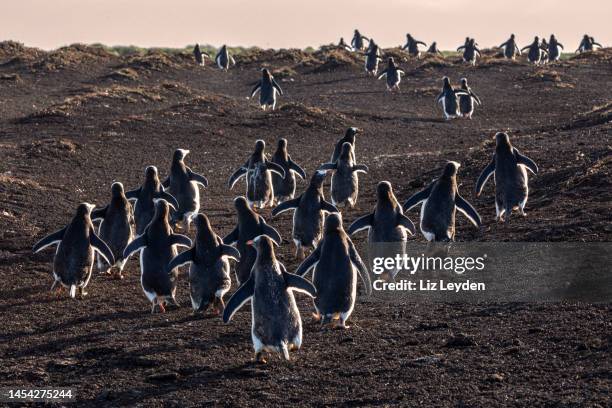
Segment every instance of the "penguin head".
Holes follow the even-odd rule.
[[[120,182],[115,182],[111,185],[111,189],[112,197],[119,197],[124,195],[124,187],[122,183]]]
[[[448,161],[444,168],[443,172],[442,177],[447,178],[455,177],[460,166],[460,163],[453,161]]]
[[[265,78],[271,78],[272,76],[270,72],[267,68],[262,68],[262,76]]]
[[[246,213],[252,214],[254,213],[252,209],[250,208],[248,203],[245,197],[243,196],[239,196],[234,199],[234,206],[236,210],[239,217],[244,214],[248,214]]]
[[[342,218],[340,213],[329,213],[325,219],[324,228],[324,232],[326,233],[335,232],[339,231],[343,229],[342,224]]]
[[[76,216],[81,218],[88,217],[90,216],[91,212],[95,207],[95,205],[90,203],[84,202],[78,205],[76,213]]]
[[[438,47],[437,46],[437,42],[435,41],[431,43],[431,47],[434,48]]]
[[[172,207],[176,212],[176,208],[171,204],[163,198],[157,198],[153,200],[155,207],[155,213],[154,218],[158,219],[160,218],[167,219],[169,212],[170,207]]]
[[[343,142],[341,152],[339,158],[346,159],[348,159],[352,150],[352,144],[348,142]]]
[[[467,89],[468,87],[467,79],[465,78],[461,78],[460,80],[461,86],[463,89]]]
[[[247,245],[251,246],[256,250],[257,254],[257,262],[272,262],[275,260],[274,245],[278,245],[276,242],[266,235],[259,235],[251,240],[247,241]],[[257,273],[260,268],[253,268],[253,273]]]
[[[354,34],[359,35],[359,31],[360,30],[356,29],[354,30]]]
[[[412,40],[412,37],[410,33],[408,33],[407,32],[406,37],[408,40]]]
[[[184,149],[176,149],[173,155],[173,160],[176,161],[182,161],[190,152],[190,150]]]
[[[261,139],[258,139],[255,144],[255,147],[254,152],[260,154],[258,153],[263,153],[263,152],[265,149],[265,141]]]
[[[321,187],[325,179],[327,174],[327,170],[318,170],[313,173],[313,174],[311,178],[310,183],[313,187],[317,188]]]
[[[450,81],[450,79],[446,76],[444,76],[443,79],[443,83],[444,87],[449,87],[451,86]]]
[[[354,143],[355,139],[355,137],[360,130],[359,128],[354,127],[350,127],[346,130],[344,139],[345,141],[349,141],[352,143]]]
[[[508,150],[511,146],[508,134],[504,132],[499,132],[495,134],[496,146],[496,150]]]
[[[388,60],[388,65],[392,67],[395,66],[395,62],[393,57],[389,57]]]
[[[395,202],[397,201],[394,195],[391,183],[387,181],[380,181],[377,186],[377,200],[380,202]]]
[[[510,39],[514,40],[515,38],[515,34],[511,34]]]
[[[539,42],[539,38],[540,37],[536,36],[534,38],[534,43],[538,43]]]
[[[196,216],[194,221],[196,228],[198,238],[203,240],[206,242],[210,242],[216,237],[212,230],[208,217],[204,214],[199,213]]]
[[[145,170],[145,180],[148,182],[157,182],[159,181],[158,176],[158,171],[156,167],[154,166],[148,166]]]
[[[287,139],[283,138],[281,138],[280,140],[279,138],[277,145],[277,149],[280,151],[286,151],[287,147]]]

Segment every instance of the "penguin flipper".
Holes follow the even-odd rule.
[[[495,172],[495,156],[493,159],[483,170],[478,179],[475,187],[475,191],[478,197],[481,193],[482,189],[491,175]]]
[[[261,88],[261,80],[260,80],[251,91],[251,99],[256,93],[256,92],[260,90]]]
[[[138,200],[138,198],[142,189],[143,188],[136,188],[138,189],[131,190],[125,193],[126,198],[129,200]]]
[[[300,178],[304,179],[306,178],[306,174],[303,168],[289,158],[289,169],[293,171],[300,176]]]
[[[170,185],[170,177],[168,176],[161,184],[164,188],[168,188]]]
[[[58,244],[60,243],[66,231],[66,227],[65,227],[53,233],[48,235],[37,242],[33,247],[32,252],[36,253],[47,247],[51,245]]]
[[[385,71],[382,71],[380,75],[376,78],[379,80],[386,76],[387,76],[387,70],[383,70]]]
[[[335,163],[327,163],[321,164],[317,170],[333,170],[337,169],[337,162],[333,162]]]
[[[302,277],[295,274],[288,273],[284,265],[279,263],[281,268],[283,277],[285,281],[287,288],[291,290],[301,292],[306,294],[315,299],[317,293],[316,289],[312,283]]]
[[[240,286],[237,290],[231,297],[227,303],[223,315],[223,319],[224,323],[228,323],[236,312],[248,301],[253,297],[254,293],[254,279],[251,275],[248,280],[244,284]]]
[[[416,232],[416,228],[414,224],[406,215],[398,213],[397,219],[398,225],[404,228],[410,232],[413,236]]]
[[[281,94],[279,95],[283,95],[283,91],[279,84],[278,84],[274,78],[272,78],[272,84],[275,89]]]
[[[230,177],[228,181],[228,185],[231,190],[235,184],[238,180],[246,175],[248,170],[245,166],[241,167],[233,173]]]
[[[355,247],[352,241],[348,240],[349,242],[349,254],[351,261],[356,268],[365,287],[367,295],[371,295],[372,290],[372,286],[368,271],[366,266],[362,260]]]
[[[470,94],[471,96],[476,102],[479,106],[482,105],[481,101],[477,94],[476,94],[471,90],[470,89]]]
[[[237,225],[228,235],[223,238],[223,243],[227,245],[230,245],[238,241],[239,235],[239,230]]]
[[[111,266],[115,264],[115,259],[113,254],[111,250],[105,242],[101,239],[92,231],[90,231],[90,237],[89,235],[90,244],[99,255],[106,260],[107,263]]]
[[[263,234],[267,236],[273,240],[278,245],[282,244],[282,239],[278,231],[274,228],[266,223],[264,219],[260,217],[261,222],[261,226]]]
[[[93,210],[90,215],[92,221],[101,220],[105,218],[108,207],[108,204],[107,206],[97,209]]]
[[[519,149],[514,148],[514,153],[517,160],[517,164],[525,166],[528,169],[534,174],[538,174],[538,167],[534,161],[526,156],[522,155],[518,150]]]
[[[367,173],[369,169],[368,170],[368,166],[364,164],[358,164],[352,167],[352,169],[353,172],[358,172]]]
[[[140,250],[146,246],[147,245],[146,230],[143,234],[137,237],[132,241],[131,241],[125,249],[123,253],[123,258],[127,260],[132,254]]]
[[[336,206],[322,199],[320,203],[321,207],[320,209],[321,211],[325,211],[329,213],[339,213],[339,211]]]
[[[480,216],[470,203],[469,203],[457,192],[455,199],[455,204],[458,210],[464,214],[476,227],[481,227],[481,218]]]
[[[277,206],[272,210],[272,216],[275,217],[280,214],[286,211],[297,208],[299,204],[301,198],[301,194],[299,197],[289,200],[283,202]]]
[[[306,275],[310,269],[314,268],[314,267],[319,261],[321,253],[321,244],[319,244],[315,250],[299,265],[295,273],[297,275],[302,277]]]
[[[204,188],[208,187],[209,183],[207,179],[207,178],[200,174],[196,173],[195,173],[189,169],[188,170],[188,175],[191,181],[196,182],[194,183],[201,184]]]
[[[365,230],[371,228],[373,219],[373,215],[374,214],[370,213],[359,218],[352,223],[349,227],[347,231],[348,235],[352,235],[360,231]]]
[[[234,58],[230,55],[229,54],[229,59],[232,65],[236,65],[236,62]]]
[[[430,184],[427,188],[415,194],[408,198],[408,199],[403,206],[403,211],[405,212],[411,209],[415,206],[424,201],[429,197],[431,190],[433,184]]]
[[[175,245],[187,247],[191,247],[192,246],[192,242],[190,238],[184,235],[180,234],[172,234],[169,238],[170,245]]]
[[[161,191],[156,194],[158,199],[159,198],[164,199],[175,211],[179,209],[179,204],[175,197],[168,193],[164,191]]]
[[[195,250],[193,248],[183,252],[179,254],[170,261],[167,266],[167,272],[169,273],[176,268],[180,267],[188,263],[193,262]]]
[[[266,160],[265,163],[267,170],[276,173],[283,178],[285,178],[285,171],[282,166],[281,166],[276,163]]]
[[[225,256],[229,258],[231,258],[237,261],[240,259],[240,252],[234,247],[229,245],[223,244],[221,244],[221,256]]]

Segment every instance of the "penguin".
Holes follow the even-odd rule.
[[[363,230],[369,230],[368,237],[369,248],[374,252],[370,257],[372,259],[391,254],[405,254],[405,243],[407,240],[407,232],[414,236],[416,229],[412,221],[405,215],[393,192],[391,184],[387,181],[380,181],[377,186],[377,202],[373,212],[360,217],[351,224],[347,232],[351,235]],[[398,271],[391,271],[391,275],[384,280],[393,279]],[[375,244],[386,243],[383,247]]]
[[[91,217],[91,212],[95,205],[87,203],[80,203],[77,208],[75,216],[67,226],[43,238],[33,246],[33,252],[37,253],[48,246],[57,245],[53,263],[53,273],[54,281],[51,287],[51,291],[65,287],[69,289],[69,296],[74,299],[78,290],[81,298],[88,294],[85,290],[91,277],[95,251],[110,265],[116,264],[112,251],[108,246],[95,232]]]
[[[167,270],[171,271],[183,265],[190,263],[189,274],[190,296],[194,313],[204,313],[212,303],[212,315],[218,315],[223,312],[224,306],[223,297],[231,286],[229,258],[237,262],[240,258],[240,252],[234,247],[224,244],[221,238],[214,232],[206,215],[198,213],[194,220],[196,228],[196,235],[193,247],[186,251],[181,253],[172,259],[167,266]]]
[[[436,97],[436,102],[440,104],[441,102],[446,121],[447,120],[457,117],[459,113],[458,96],[469,95],[468,93],[462,90],[455,90],[452,86],[448,77],[443,77],[443,88],[440,94]]]
[[[282,166],[267,159],[265,153],[265,142],[260,139],[256,141],[254,151],[245,163],[231,175],[228,181],[228,185],[230,189],[243,177],[246,177],[246,196],[249,202],[249,206],[254,206],[256,203],[259,208],[264,208],[268,205],[273,206],[275,193],[272,181],[271,173],[275,173],[284,179],[286,175]]]
[[[269,71],[268,69],[264,68],[262,70],[262,79],[258,81],[254,88],[251,91],[251,97],[252,99],[259,90],[260,94],[260,101],[259,101],[261,108],[265,111],[268,106],[270,106],[272,110],[275,110],[276,100],[276,95],[277,91],[280,95],[283,95],[283,91]]]
[[[583,37],[579,46],[575,53],[580,53],[594,50],[594,46],[602,47],[602,45],[595,41],[594,37],[590,36],[586,33]]]
[[[289,351],[297,350],[301,347],[302,339],[302,324],[300,314],[295,301],[294,292],[302,292],[313,298],[317,295],[314,286],[302,277],[288,273],[284,265],[276,259],[274,251],[274,242],[268,236],[260,235],[247,243],[254,248],[256,256],[251,275],[230,298],[223,314],[223,322],[228,323],[236,312],[247,302],[251,301],[252,326],[251,331],[256,363],[267,363],[262,353],[266,351],[279,353],[285,361],[289,361]]]
[[[240,257],[235,269],[236,279],[239,284],[246,282],[250,275],[256,256],[255,250],[246,243],[260,235],[267,235],[278,244],[282,242],[281,237],[277,230],[267,224],[263,217],[259,215],[251,209],[244,197],[240,196],[234,199],[234,204],[238,218],[238,222],[236,226],[228,235],[223,238],[223,244],[230,245],[236,244]]]
[[[517,45],[515,39],[515,34],[511,34],[510,38],[505,42],[500,45],[499,48],[502,48],[504,57],[510,59],[514,60],[516,56],[517,55],[521,55],[521,51]]]
[[[355,164],[353,150],[353,146],[348,142],[344,142],[341,152],[337,160],[333,163],[325,163],[320,166],[318,170],[334,170],[331,181],[331,193],[332,203],[334,206],[341,205],[345,206],[348,205],[351,209],[355,206],[358,194],[358,172],[367,173],[368,167],[363,164]]]
[[[293,161],[287,151],[287,140],[285,138],[281,138],[278,142],[276,151],[270,161],[282,167],[286,177],[282,177],[273,171],[272,176],[272,183],[274,194],[274,198],[280,202],[293,198],[295,193],[296,185],[296,173],[303,181],[306,177],[306,174],[302,167]]]
[[[158,198],[162,198],[170,203],[174,208],[178,208],[179,204],[175,198],[165,191],[159,180],[157,167],[153,166],[148,166],[145,170],[145,179],[141,187],[130,191],[125,194],[127,199],[131,201],[135,201],[134,208],[134,219],[136,226],[136,235],[142,234],[152,218],[155,210],[154,199]]]
[[[365,70],[368,76],[369,75],[375,76],[378,70],[379,63],[382,59],[380,58],[381,52],[379,46],[371,39],[369,47],[366,53],[365,64]]]
[[[393,57],[388,57],[388,66],[378,77],[379,80],[386,76],[387,90],[390,91],[399,91],[399,85],[401,80],[401,76],[406,74],[396,65]]]
[[[91,214],[91,218],[94,222],[100,220],[100,224],[98,230],[98,236],[109,246],[116,262],[105,271],[108,274],[113,266],[117,266],[117,272],[115,276],[120,279],[123,279],[122,272],[127,260],[123,258],[123,252],[134,236],[131,225],[132,213],[132,207],[125,195],[123,184],[119,182],[114,182],[111,187],[112,194],[110,203],[105,207],[93,210]],[[97,258],[98,268],[101,271],[103,267],[103,257],[98,254]]]
[[[554,34],[551,34],[550,39],[548,45],[548,51],[549,61],[558,61],[560,58],[561,54],[561,50],[565,49],[564,48],[563,44],[559,43]]]
[[[420,228],[427,241],[444,242],[454,241],[455,235],[455,216],[457,208],[462,213],[477,227],[481,227],[481,218],[476,211],[458,192],[456,176],[460,164],[452,161],[446,164],[440,177],[435,180],[424,189],[410,197],[403,206],[404,213],[412,208],[421,203]]]
[[[402,50],[407,50],[409,54],[410,55],[415,57],[418,58],[420,57],[420,51],[418,47],[420,45],[427,46],[427,44],[421,41],[419,41],[415,39],[410,35],[412,34],[406,34],[406,43],[402,48]]]
[[[360,51],[364,49],[365,48],[364,41],[364,40],[369,42],[370,40],[365,36],[361,35],[361,34],[357,29],[355,30],[354,31],[354,35],[351,42],[352,49],[356,51]]]
[[[189,231],[191,222],[200,209],[200,197],[198,184],[205,188],[208,187],[208,180],[203,175],[195,173],[184,163],[184,159],[190,151],[185,149],[176,149],[173,155],[172,162],[169,175],[162,184],[176,200],[178,202],[178,206],[172,215],[172,223],[175,224],[182,221],[187,231]]]
[[[480,51],[476,44],[474,39],[467,38],[465,44],[457,49],[457,51],[463,50],[462,58],[464,62],[474,65],[476,64],[476,58],[481,56]]]
[[[155,313],[157,306],[161,312],[165,314],[165,305],[169,303],[179,306],[176,300],[176,292],[178,272],[177,268],[168,271],[167,266],[170,261],[178,255],[177,246],[192,247],[192,242],[186,235],[174,234],[169,222],[170,205],[166,200],[157,198],[155,202],[155,212],[153,218],[142,234],[135,238],[125,249],[123,255],[126,259],[136,252],[140,252],[141,286],[147,298],[152,304],[151,313]]]
[[[227,46],[223,45],[218,52],[215,58],[215,61],[219,69],[223,70],[227,72],[231,64],[232,65],[236,65],[234,58],[228,53]]]
[[[204,65],[204,57],[210,58],[210,56],[208,53],[201,51],[199,44],[196,43],[194,48],[193,51],[194,57],[197,64],[198,65]]]
[[[474,109],[474,104],[481,105],[481,100],[473,91],[468,85],[466,78],[461,78],[461,90],[465,91],[468,94],[459,96],[459,103],[460,115],[463,117],[471,120]]]
[[[485,168],[482,172],[477,181],[475,189],[477,195],[479,197],[485,184],[491,175],[494,174],[495,192],[496,220],[508,222],[513,209],[517,209],[521,215],[526,216],[524,209],[528,198],[529,189],[528,186],[528,175],[527,170],[531,171],[534,175],[538,173],[538,168],[535,162],[531,159],[521,154],[516,148],[511,145],[508,134],[499,131],[495,136],[496,142],[496,149],[492,160]]]
[[[338,158],[341,152],[343,144],[346,142],[350,143],[353,147],[352,152],[352,156],[353,160],[356,160],[355,151],[355,144],[356,136],[360,131],[360,129],[353,127],[349,127],[346,131],[344,136],[337,141],[334,148],[330,161],[330,163],[334,163]]]
[[[527,58],[531,62],[537,65],[539,65],[547,54],[547,52],[542,49],[540,43],[539,37],[537,35],[531,44],[527,46],[522,48],[521,51],[528,50]]]
[[[444,58],[444,56],[437,46],[437,41],[436,43],[435,41],[431,43],[429,49],[428,47],[427,53],[434,55],[438,55],[443,58]]]
[[[323,192],[323,185],[326,175],[326,171],[316,171],[311,178],[309,186],[301,195],[294,199],[286,201],[276,207],[272,211],[272,216],[275,217],[286,211],[295,210],[293,218],[293,227],[292,236],[296,247],[295,258],[304,259],[304,247],[314,248],[321,238],[322,234],[323,221],[325,213],[329,213],[338,212],[338,209],[332,204],[326,201]]]
[[[350,45],[346,44],[343,37],[341,37],[339,42],[337,46],[337,48],[342,49],[349,52],[353,51],[352,47]]]
[[[346,321],[353,312],[357,291],[357,273],[359,275],[369,296],[372,289],[368,271],[353,243],[343,228],[341,215],[333,212],[326,217],[324,227],[324,236],[315,249],[301,264],[296,271],[296,275],[303,276],[313,269],[313,283],[317,293],[314,303],[316,312],[313,317],[323,324],[330,323],[334,320],[338,320],[336,327],[344,329],[348,328]]]

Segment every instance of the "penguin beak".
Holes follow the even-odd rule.
[[[252,246],[254,245],[254,240],[248,240],[246,243],[247,245]]]
[[[86,206],[89,212],[90,212],[96,207],[95,204],[85,203],[84,203]]]

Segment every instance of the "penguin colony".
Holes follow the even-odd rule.
[[[420,205],[419,228],[426,241],[447,242],[455,240],[455,219],[457,210],[476,227],[481,227],[481,218],[476,209],[459,193],[457,180],[460,164],[448,161],[439,176],[421,191],[416,192],[400,205],[388,180],[377,184],[377,202],[373,211],[358,218],[345,231],[340,208],[356,206],[360,174],[367,174],[368,167],[356,159],[356,137],[360,130],[351,126],[335,145],[330,160],[314,170],[305,189],[296,195],[296,176],[305,181],[308,173],[288,154],[287,139],[279,139],[275,153],[268,160],[264,140],[257,140],[250,156],[227,180],[230,190],[243,178],[246,185],[245,195],[233,199],[238,225],[223,239],[216,234],[207,216],[200,212],[200,188],[208,188],[208,180],[184,164],[190,150],[176,149],[168,177],[161,183],[156,166],[147,166],[141,187],[126,191],[120,182],[112,183],[109,204],[99,209],[88,203],[80,203],[73,218],[67,226],[41,239],[33,248],[34,253],[55,245],[51,291],[61,292],[66,287],[70,298],[85,297],[96,259],[99,271],[121,278],[125,264],[132,255],[139,254],[142,290],[151,304],[151,312],[164,312],[169,304],[177,306],[176,291],[180,268],[187,265],[193,313],[211,312],[229,322],[237,310],[250,301],[252,317],[251,332],[256,361],[265,362],[264,352],[275,352],[288,361],[290,351],[299,349],[302,343],[302,323],[293,293],[301,293],[313,299],[315,320],[344,329],[354,309],[359,276],[366,294],[371,294],[371,284],[367,268],[349,236],[367,230],[369,243],[393,243],[403,253],[408,234],[416,235],[417,229],[406,213]],[[512,145],[508,134],[500,132],[495,135],[496,146],[489,163],[483,170],[474,188],[478,197],[490,177],[494,176],[496,221],[508,223],[514,210],[524,217],[529,190],[527,173],[538,174],[537,164]],[[403,71],[390,56],[386,68],[377,76],[382,49],[373,41],[356,30],[349,46],[341,38],[338,48],[364,54],[366,74],[386,79],[388,91],[398,91]],[[444,77],[441,93],[434,100],[441,105],[445,119],[461,117],[471,119],[476,105],[482,102],[463,77],[460,88],[454,89],[449,78]],[[292,234],[296,258],[303,261],[294,273],[289,273],[275,255],[275,247],[282,244],[281,235],[256,210],[273,206],[272,215],[275,219],[285,212],[293,211]],[[529,62],[540,64],[558,60],[564,46],[552,35],[547,43],[536,38],[530,45],[519,50],[514,34],[500,46],[504,57],[513,59],[526,49]],[[261,109],[275,108],[277,95],[284,92],[267,69],[263,69],[261,79],[251,91],[251,98],[259,91]],[[459,49],[465,62],[474,65],[480,54],[476,40],[468,37]],[[225,45],[216,53],[215,62],[219,69],[226,71],[236,63]],[[426,44],[407,34],[404,48],[410,55],[418,58]],[[239,287],[225,305],[224,296],[231,289],[230,260],[235,262],[234,273]],[[601,44],[585,34],[576,52],[590,51]],[[196,45],[193,51],[195,62],[201,66],[209,56]],[[323,183],[331,172],[330,202],[325,199]],[[174,231],[180,227],[188,233],[194,223],[195,240]],[[426,52],[442,55],[434,41]],[[304,278],[311,270],[311,281]]]

